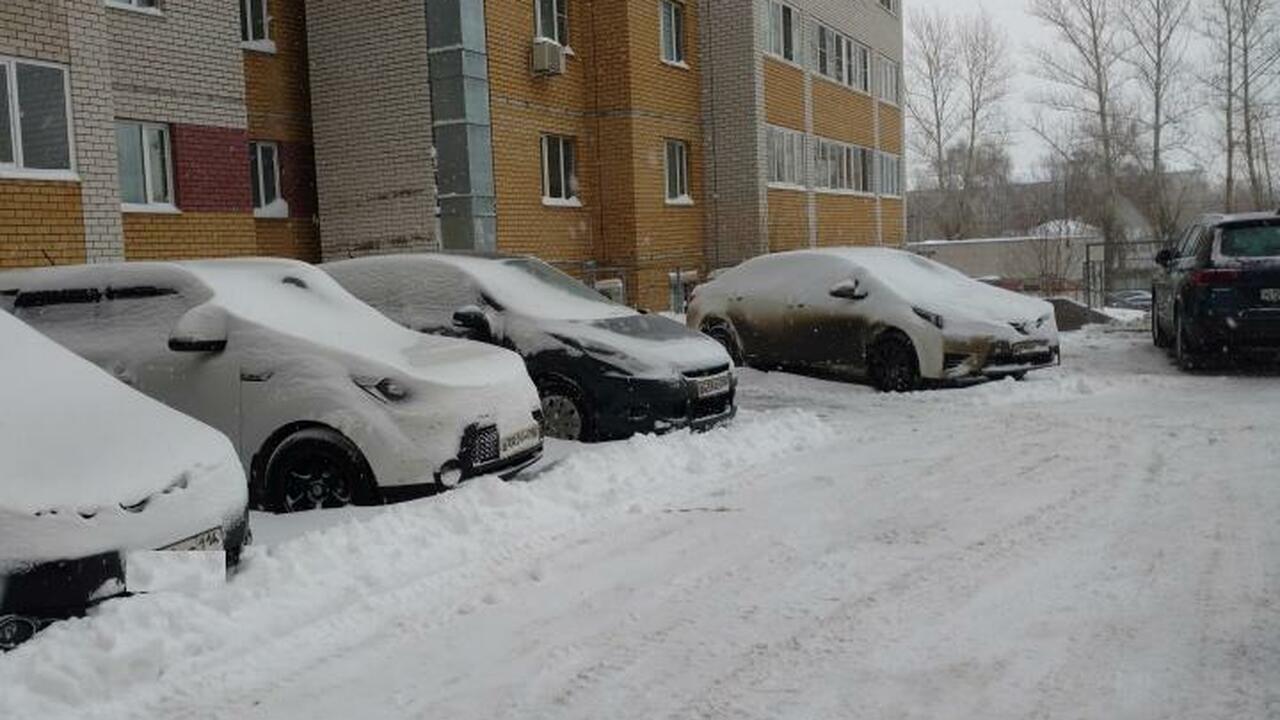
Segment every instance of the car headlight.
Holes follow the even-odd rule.
[[[913,311],[920,317],[940,329],[944,329],[944,320],[942,316],[919,307],[912,307]]]
[[[380,401],[392,403],[403,401],[409,397],[410,393],[408,389],[393,379],[388,377],[377,378],[359,377],[353,377],[354,383],[371,396]]]

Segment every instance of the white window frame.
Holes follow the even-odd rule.
[[[259,38],[251,37],[253,25],[248,19],[253,0],[239,0],[241,29],[241,47],[246,50],[271,54],[277,53],[277,48],[272,36],[273,17],[270,12],[269,4],[270,0],[261,0],[261,20],[263,31],[263,37]]]
[[[117,127],[121,125],[138,126],[143,130],[141,147],[143,158],[143,193],[146,201],[141,203],[121,202],[122,212],[131,213],[179,213],[176,203],[176,179],[174,173],[172,129],[168,124],[119,119],[114,123]],[[165,201],[152,201],[151,172],[154,160],[147,143],[145,131],[149,129],[163,131],[166,148],[166,177],[168,181]]]
[[[899,105],[901,101],[902,84],[900,67],[897,62],[884,55],[879,55],[876,62],[877,70],[877,96],[883,101],[895,105]],[[891,97],[887,92],[890,88],[894,91]]]
[[[659,23],[660,55],[663,63],[688,70],[686,59],[686,28],[685,7],[684,3],[677,0],[659,0]],[[670,32],[675,35],[668,44],[668,10],[670,10],[671,22]]]
[[[543,0],[534,0],[535,15],[534,20],[534,38],[552,41],[567,49],[569,47],[568,36],[570,34],[568,12],[568,0],[548,0],[553,4],[556,20],[553,24],[555,35],[564,35],[564,37],[549,36],[543,33],[542,8]],[[560,17],[564,17],[563,31],[559,21]]]
[[[543,204],[549,206],[572,207],[581,207],[582,203],[577,191],[576,171],[578,160],[576,137],[552,134],[543,134],[540,138],[540,159],[542,184],[541,191]],[[554,170],[559,173],[563,195],[558,197],[549,195],[552,168],[548,167],[548,147],[551,142],[560,142],[559,167]],[[567,144],[573,147],[573,158],[572,167],[566,169],[564,147]]]
[[[673,139],[666,139],[664,143],[664,192],[666,205],[672,205],[689,206],[694,204],[690,189],[689,176],[689,143],[683,140]],[[674,149],[679,159],[676,167],[672,167],[670,157]],[[677,190],[676,195],[671,193],[673,179]],[[677,174],[672,178],[673,171]]]
[[[902,161],[900,156],[888,153],[877,153],[877,193],[883,197],[901,198],[903,189]],[[888,178],[892,178],[892,187],[889,187]]]
[[[161,0],[105,0],[104,3],[107,7],[151,15],[162,15]]]
[[[765,52],[786,62],[798,64],[802,46],[800,32],[802,22],[799,11],[789,4],[773,0],[767,0],[768,15],[766,19],[766,25]],[[786,57],[786,38],[784,32],[785,24],[784,15],[790,15],[791,31],[790,35],[791,57]],[[775,18],[777,22],[775,27]]]
[[[767,129],[767,144],[766,161],[768,166],[766,170],[769,186],[784,189],[804,189],[806,185],[806,167],[805,134],[788,128],[769,125]]]
[[[13,160],[9,162],[0,161],[0,177],[18,179],[55,180],[78,181],[75,139],[75,127],[71,99],[70,73],[65,65],[0,55],[0,63],[5,69],[6,86],[0,89],[0,103],[8,103],[10,127],[10,139],[13,149]],[[62,74],[67,130],[68,169],[57,169],[27,168],[24,162],[20,99],[18,93],[17,65],[26,65],[59,70]]]
[[[878,4],[886,11],[896,16],[900,14],[900,0],[877,0]]]
[[[868,148],[823,138],[815,138],[813,145],[813,180],[815,189],[827,193],[872,196],[875,192],[876,154]]]
[[[277,197],[269,203],[259,203],[260,198],[253,199],[255,217],[281,219],[289,217],[289,206],[283,195],[283,190],[280,179],[280,148],[278,142],[266,140],[250,142],[250,151],[256,161],[258,172],[257,181],[260,195],[265,186],[266,172],[264,166],[262,148],[271,147],[274,161],[270,169],[276,190]]]
[[[819,76],[866,94],[871,94],[872,73],[870,67],[873,60],[870,48],[847,35],[815,20],[811,25],[812,69]],[[825,58],[827,67],[822,67]]]

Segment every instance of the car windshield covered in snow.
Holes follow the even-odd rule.
[[[524,258],[511,258],[500,261],[502,266],[516,269],[534,277],[539,281],[551,287],[575,296],[587,301],[614,304],[606,297],[565,273],[542,261],[528,257]]]

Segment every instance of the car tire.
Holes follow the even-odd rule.
[[[1189,371],[1197,368],[1197,357],[1191,350],[1185,322],[1179,312],[1175,312],[1174,323],[1175,327],[1174,354],[1176,364],[1182,371]]]
[[[33,637],[49,622],[34,618],[20,615],[0,615],[0,653],[9,652]]]
[[[564,440],[587,442],[593,439],[593,435],[584,395],[574,384],[563,380],[550,380],[537,384],[542,410],[542,430],[544,436]]]
[[[742,349],[735,333],[727,323],[720,321],[703,326],[703,333],[718,342],[727,352],[736,368],[744,366]]]
[[[900,331],[891,330],[882,334],[877,340],[872,348],[870,359],[870,378],[874,386],[882,392],[909,392],[919,389],[921,385],[918,356],[911,340]]]
[[[313,427],[300,430],[284,438],[272,451],[266,463],[265,476],[265,506],[271,512],[284,513],[315,509],[340,507],[351,504],[371,504],[375,495],[373,479],[363,456],[353,443],[336,431],[326,428]]]
[[[1160,323],[1159,315],[1156,309],[1154,291],[1153,294],[1153,303],[1150,311],[1152,340],[1155,348],[1166,349],[1170,347],[1172,343]]]

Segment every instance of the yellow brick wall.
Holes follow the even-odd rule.
[[[880,149],[898,155],[903,155],[903,114],[899,108],[879,102],[880,122]]]
[[[767,227],[770,253],[809,247],[809,229],[807,205],[807,198],[805,192],[776,189],[769,189],[768,194],[768,210]]]
[[[877,245],[876,202],[875,198],[821,193],[817,195],[818,245],[827,246]]]
[[[260,219],[255,221],[255,234],[257,243],[256,254],[266,256],[291,258],[313,263],[320,262],[320,254],[318,230],[315,224],[309,219],[289,218],[291,219]]]
[[[899,246],[905,241],[905,231],[903,210],[904,206],[903,201],[899,199],[885,199],[881,200],[882,204],[883,224],[883,244],[891,246]]]
[[[312,139],[310,112],[309,78],[304,7],[304,0],[268,0],[271,19],[271,36],[278,50],[274,55],[249,51],[244,53],[244,70],[246,81],[246,105],[250,138],[310,143]]]
[[[123,226],[126,260],[174,260],[200,258],[251,256],[259,254],[254,218],[248,214],[198,213],[170,214],[128,213],[123,216]]]
[[[800,131],[805,131],[804,92],[804,70],[770,58],[765,58],[764,63],[765,113],[767,123]]]
[[[80,186],[70,182],[34,182],[0,181],[0,268],[38,266],[54,263],[60,265],[85,262],[85,239]]]
[[[815,78],[813,82],[813,132],[818,136],[868,148],[875,148],[874,108],[875,101],[869,96],[824,80]]]

